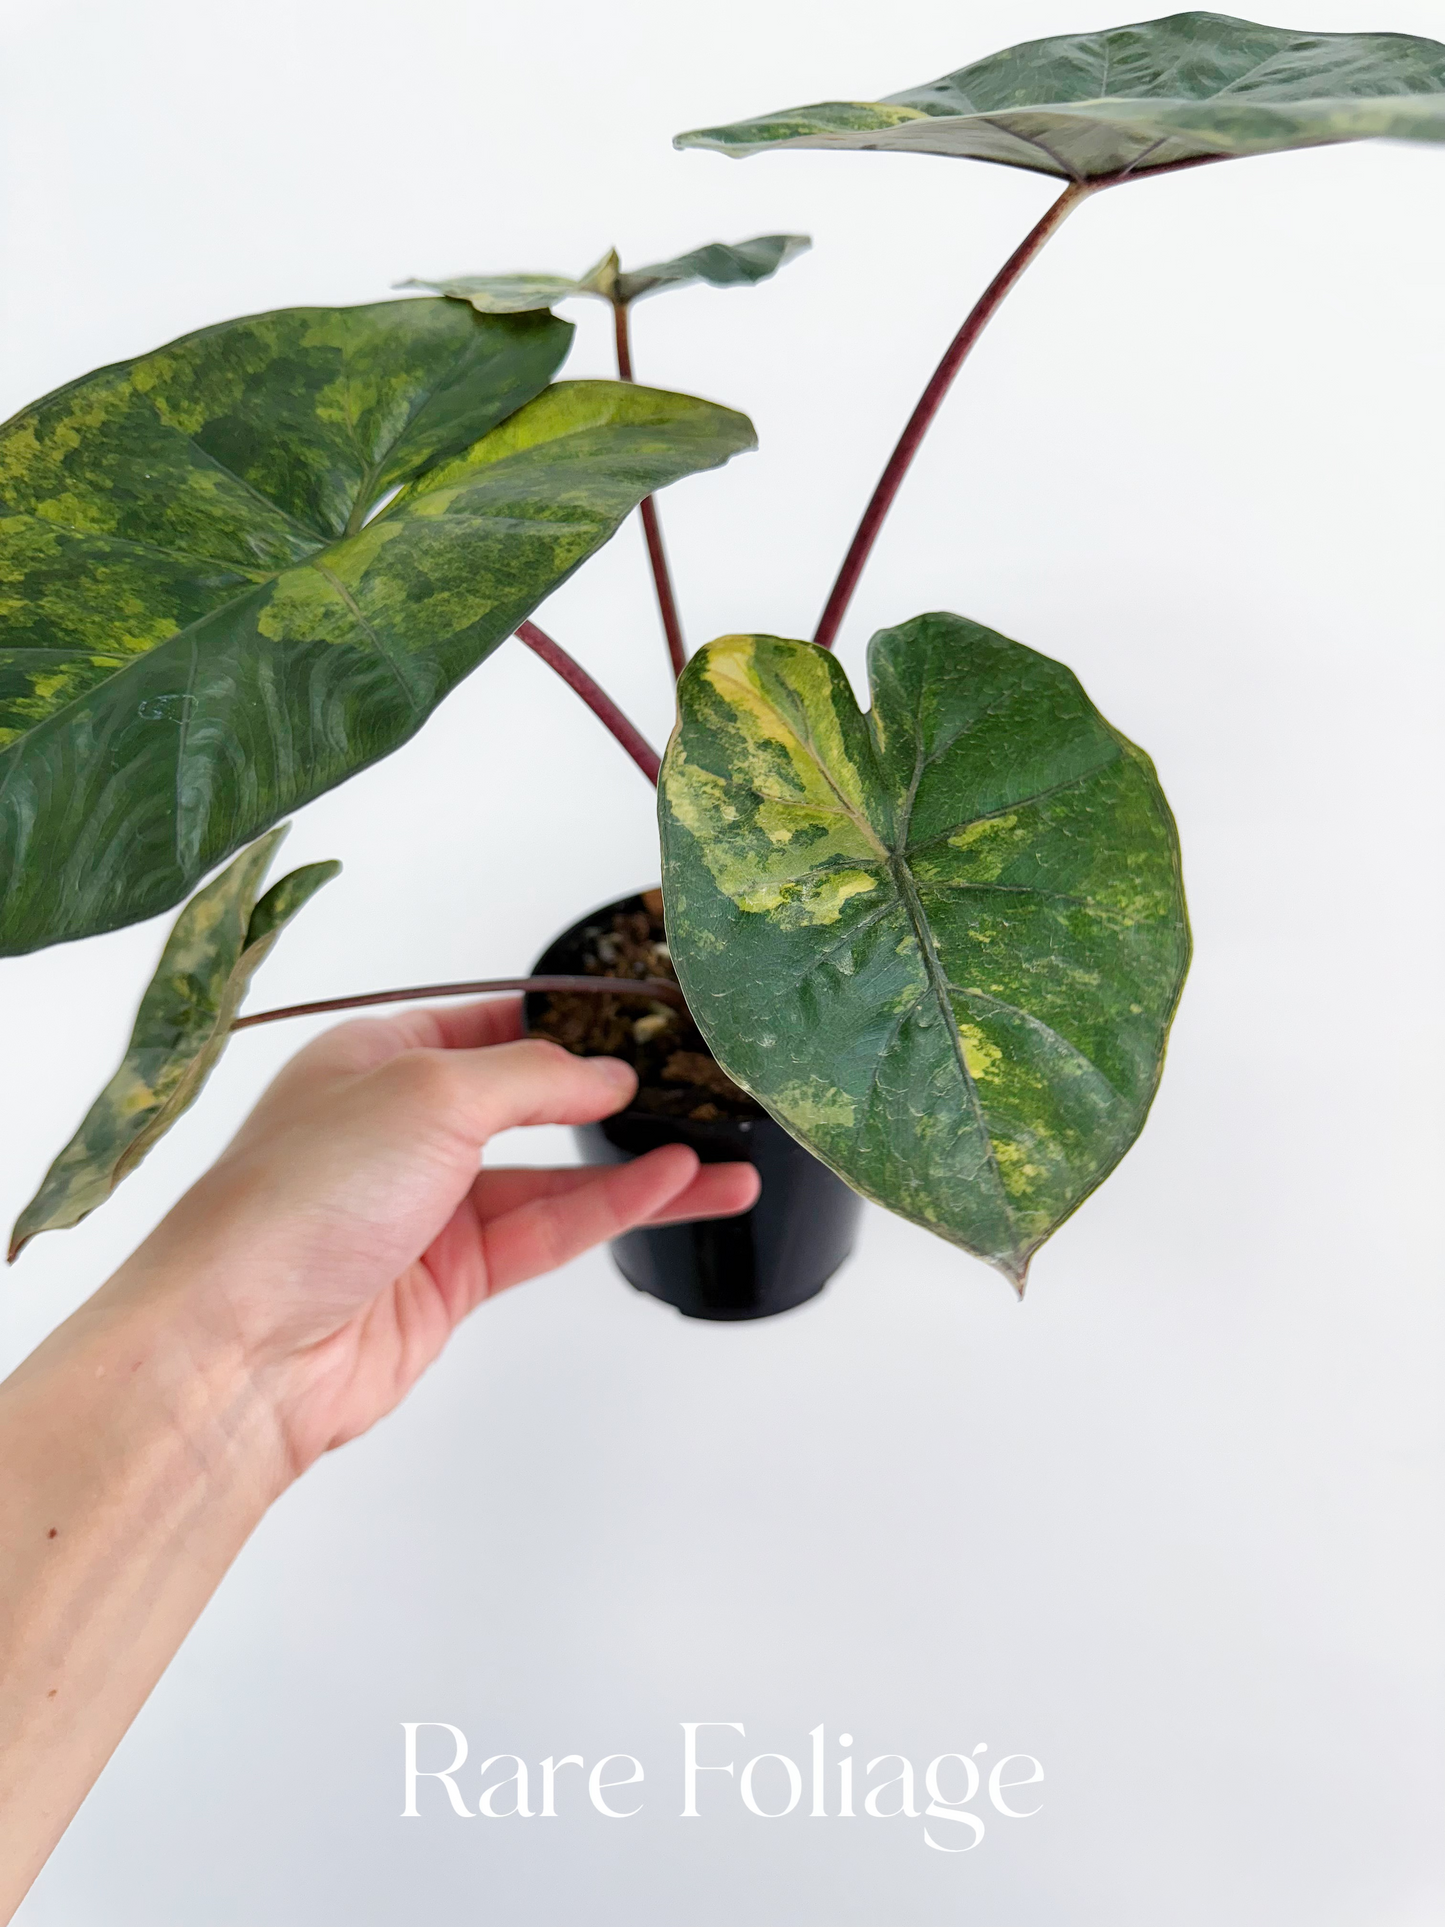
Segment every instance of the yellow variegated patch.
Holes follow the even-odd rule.
[[[547,385],[572,331],[547,314],[480,315],[451,300],[402,300],[362,308],[287,310],[223,324],[59,390],[0,427],[0,956],[113,928],[171,907],[211,869],[283,815],[401,745],[448,692],[613,533],[642,496],[753,445],[746,419],[706,402],[612,382]]]

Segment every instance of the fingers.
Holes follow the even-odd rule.
[[[285,1095],[320,1078],[363,1075],[412,1050],[474,1049],[513,1042],[521,1035],[522,1013],[521,998],[493,999],[456,1009],[405,1009],[385,1016],[353,1018],[319,1034],[291,1059],[273,1081],[272,1090]]]
[[[509,995],[457,1007],[418,1007],[392,1019],[402,1037],[401,1048],[477,1049],[517,1041],[522,1035],[522,997]]]
[[[559,1198],[597,1180],[598,1170],[593,1166],[555,1167],[494,1167],[483,1170],[473,1186],[472,1194],[479,1216],[487,1222],[535,1200]]]
[[[579,1058],[546,1039],[531,1038],[477,1049],[410,1048],[375,1068],[350,1089],[347,1108],[357,1117],[373,1114],[398,1142],[411,1137],[466,1148],[471,1158],[490,1137],[503,1129],[549,1123],[575,1124],[595,1121],[624,1108],[636,1091],[636,1074],[620,1060],[607,1057]]]
[[[685,1189],[645,1222],[652,1224],[681,1222],[688,1219],[732,1215],[751,1208],[760,1193],[760,1182],[755,1167],[746,1162],[701,1165]],[[472,1192],[481,1216],[490,1221],[536,1199],[557,1199],[599,1180],[599,1167],[585,1166],[560,1168],[502,1167],[483,1171]]]
[[[737,1215],[752,1208],[761,1193],[761,1178],[755,1166],[745,1162],[701,1166],[696,1176],[687,1188],[647,1221],[653,1225]]]
[[[312,1041],[291,1063],[301,1065],[307,1074],[322,1069],[365,1073],[408,1051],[480,1049],[516,1041],[522,1035],[522,998],[505,996],[454,1008],[414,1008],[379,1017],[354,1018],[327,1031]]]
[[[268,1249],[320,1239],[343,1295],[355,1296],[384,1275],[391,1280],[442,1237],[461,1204],[469,1203],[482,1147],[495,1132],[516,1125],[592,1122],[624,1107],[636,1090],[636,1074],[617,1059],[576,1057],[547,1040],[530,1039],[478,1048],[405,1048],[370,1068],[347,1067],[301,1054],[273,1085],[195,1197],[213,1223],[237,1226],[236,1213],[260,1226]],[[480,1278],[465,1287],[468,1300],[485,1292]],[[357,1262],[342,1277],[341,1253],[351,1251]]]
[[[672,1144],[628,1163],[582,1172],[531,1173],[495,1172],[482,1174],[473,1190],[479,1217],[487,1214],[489,1187],[492,1202],[505,1195],[518,1196],[529,1187],[516,1181],[525,1176],[534,1180],[533,1196],[483,1223],[481,1230],[489,1295],[554,1268],[635,1226],[746,1209],[756,1196],[759,1182],[752,1166],[701,1166],[692,1149]]]

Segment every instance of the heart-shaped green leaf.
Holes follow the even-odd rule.
[[[661,289],[680,286],[701,280],[715,286],[755,285],[812,246],[810,236],[765,235],[735,244],[711,243],[665,262],[623,273],[614,250],[579,279],[541,274],[462,276],[447,280],[410,280],[396,285],[424,289],[468,302],[481,313],[504,314],[548,308],[564,298],[594,296],[625,305]]]
[[[288,874],[257,900],[268,866],[289,825],[281,825],[243,852],[228,868],[192,898],[176,920],[143,1000],[121,1065],[48,1172],[39,1190],[14,1225],[9,1252],[11,1262],[37,1232],[74,1226],[110,1196],[198,1096],[227,1043],[230,1029],[253,975],[285,927],[316,891],[341,871],[339,862],[313,863]]]
[[[282,816],[400,746],[439,701],[612,534],[644,495],[755,444],[747,418],[706,402],[617,383],[561,383],[532,400],[565,348],[571,328],[546,316],[484,318],[455,302],[405,300],[362,309],[288,311],[224,325],[71,385],[15,417],[0,437],[0,955],[110,929],[169,908],[222,859]]]
[[[679,683],[680,721],[664,761],[660,802],[669,944],[691,1011],[726,1072],[857,1190],[994,1264],[1022,1288],[1030,1255],[1118,1162],[1140,1131],[1159,1078],[1167,1036],[1188,963],[1189,939],[1174,824],[1149,760],[1100,716],[1066,667],[960,617],[936,613],[876,635],[869,648],[873,711],[862,716],[836,657],[812,644],[763,636],[728,636],[697,653]]]
[[[1106,31],[1022,43],[926,85],[870,102],[825,102],[679,135],[676,146],[709,148],[738,158],[777,146],[934,153],[1004,163],[1078,181],[1142,172],[1191,159],[1249,155],[1374,137],[1426,141],[1445,141],[1445,47],[1433,40],[1389,33],[1325,34],[1276,29],[1219,14],[1195,11]]]

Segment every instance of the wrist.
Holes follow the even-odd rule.
[[[224,1282],[200,1269],[151,1260],[144,1245],[75,1316],[83,1325],[81,1341],[96,1377],[129,1377],[138,1393],[137,1414],[163,1440],[177,1446],[207,1483],[233,1494],[241,1509],[259,1517],[296,1477],[281,1407],[264,1365],[248,1343]]]
[[[290,1475],[280,1429],[240,1347],[192,1282],[153,1263],[132,1261],[33,1352],[0,1388],[0,1545],[0,1812],[0,1920],[21,1895],[226,1570]]]

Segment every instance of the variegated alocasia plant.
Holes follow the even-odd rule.
[[[799,235],[713,245],[634,271],[610,253],[584,275],[490,274],[408,284],[433,296],[347,310],[294,310],[225,324],[61,389],[0,428],[0,955],[114,928],[166,908],[251,837],[255,842],[181,911],[122,1065],[18,1222],[12,1248],[93,1208],[192,1100],[233,1027],[248,979],[284,924],[334,868],[313,864],[257,898],[283,815],[403,743],[453,685],[514,633],[558,669],[657,783],[668,940],[692,1014],[726,1072],[854,1188],[1000,1268],[1021,1290],[1031,1255],[1128,1151],[1153,1098],[1190,951],[1177,832],[1150,760],[1101,717],[1066,667],[957,615],[919,615],[873,637],[866,715],[831,649],[884,517],[959,367],[1015,282],[1066,216],[1097,192],[1232,158],[1367,138],[1445,141],[1445,45],[1408,35],[1292,33],[1212,13],[1189,12],[1108,31],[1028,42],[880,100],[825,101],[680,135],[676,144],[741,157],[777,148],[907,151],[1021,166],[1066,184],[967,316],[927,386],[869,502],[812,639],[724,636],[687,658],[652,492],[753,445],[747,420],[713,404],[632,386],[630,306],[657,290],[760,282],[809,244]],[[678,722],[663,762],[604,693],[529,617],[639,507],[677,688]],[[620,381],[552,384],[571,332],[549,310],[574,295],[612,303]],[[320,1009],[428,993],[331,998]]]

